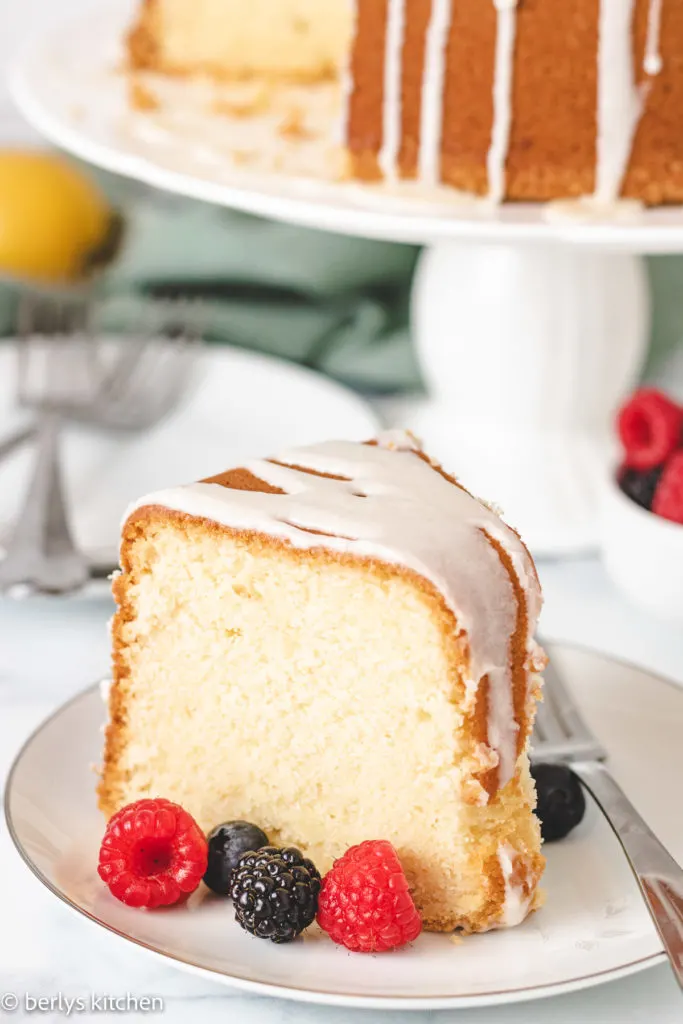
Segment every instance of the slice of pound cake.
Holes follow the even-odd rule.
[[[426,456],[409,435],[391,433],[370,444],[331,442],[279,453],[277,458],[252,462],[202,482],[152,494],[130,509],[122,531],[121,572],[113,584],[118,610],[113,623],[114,674],[99,800],[106,815],[139,798],[159,795],[178,802],[207,830],[229,818],[257,822],[276,843],[297,845],[324,871],[352,845],[370,839],[388,839],[397,850],[427,929],[480,931],[520,923],[539,901],[535,890],[544,866],[527,749],[544,657],[532,639],[542,599],[532,559],[517,534]]]

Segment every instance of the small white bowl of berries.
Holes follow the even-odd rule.
[[[603,557],[608,572],[613,581],[632,601],[654,614],[673,621],[683,622],[683,407],[661,391],[653,388],[642,388],[634,393],[621,409],[617,418],[617,427],[622,449],[622,462],[608,480],[603,495],[601,533]]]

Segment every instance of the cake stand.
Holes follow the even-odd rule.
[[[496,501],[539,556],[583,552],[597,545],[597,495],[611,458],[611,421],[616,407],[638,379],[646,356],[649,328],[649,293],[643,253],[683,252],[683,207],[645,211],[625,204],[603,216],[577,209],[516,204],[493,210],[482,203],[438,190],[424,195],[410,188],[366,187],[334,179],[331,105],[339,100],[321,90],[292,88],[289,100],[313,130],[282,135],[283,106],[259,118],[217,116],[210,84],[182,85],[149,80],[144,86],[144,112],[131,110],[128,80],[120,71],[118,45],[130,16],[129,0],[120,0],[44,31],[23,50],[10,74],[14,96],[28,120],[50,140],[92,163],[166,190],[283,221],[358,236],[424,245],[412,291],[412,327],[428,395],[385,403],[386,418],[408,427],[471,489]]]

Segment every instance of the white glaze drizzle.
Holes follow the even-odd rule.
[[[451,20],[452,8],[452,0],[432,0],[431,14],[425,41],[425,52],[421,98],[420,129],[420,142],[418,168],[418,174],[421,181],[430,185],[436,185],[440,180],[440,166],[443,120],[443,98],[446,75],[446,47]]]
[[[533,892],[527,895],[522,886],[514,884],[512,880],[514,875],[515,859],[518,855],[516,850],[508,844],[504,844],[499,847],[498,856],[504,883],[504,901],[497,927],[515,927],[524,921],[529,913]]]
[[[386,31],[382,121],[383,125],[382,145],[378,157],[379,166],[385,177],[391,180],[396,177],[397,164],[401,141],[402,109],[401,95],[402,85],[402,55],[405,21],[405,0],[389,0]]]
[[[649,4],[646,40],[643,64],[643,69],[648,76],[656,76],[662,71],[663,65],[661,50],[661,23],[663,0],[650,0]]]
[[[540,591],[531,559],[519,538],[492,510],[452,483],[415,455],[418,449],[411,437],[400,432],[383,435],[376,447],[347,442],[328,442],[278,454],[278,464],[268,461],[249,462],[245,468],[285,494],[240,491],[205,482],[166,490],[144,497],[128,510],[127,516],[142,506],[158,505],[199,518],[205,518],[235,529],[253,530],[283,539],[299,549],[324,548],[402,565],[432,582],[452,610],[468,639],[472,680],[477,685],[488,676],[488,742],[497,757],[500,787],[514,775],[518,727],[514,717],[509,643],[516,627],[516,601],[508,573],[482,531],[486,531],[507,553],[528,602],[529,636],[525,639],[529,650],[540,609]],[[312,471],[349,478],[336,480],[291,469],[295,465]]]
[[[340,145],[347,145],[349,134],[351,102],[355,85],[353,77],[351,64],[355,47],[358,25],[359,0],[348,0],[351,12],[352,32],[351,36],[352,42],[348,52],[345,65],[341,72],[342,114],[339,122],[337,140]]]
[[[644,106],[644,93],[636,86],[632,48],[632,23],[635,0],[600,0],[598,56],[598,91],[596,157],[596,183],[594,198],[599,205],[608,205],[614,202],[619,196],[624,175],[628,166],[635,134]]]
[[[512,116],[512,88],[517,6],[517,0],[493,0],[497,11],[497,25],[493,87],[493,121],[490,146],[487,157],[487,165],[489,197],[495,204],[501,202],[505,192],[505,167],[508,153]]]

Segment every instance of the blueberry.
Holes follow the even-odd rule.
[[[208,835],[208,864],[204,879],[205,884],[216,893],[229,894],[232,875],[234,869],[245,854],[251,851],[257,851],[268,844],[268,837],[260,828],[246,821],[236,820],[219,825]]]
[[[655,491],[663,471],[663,466],[658,466],[652,469],[641,471],[625,466],[620,472],[618,478],[619,487],[625,495],[637,504],[646,509],[651,511]]]
[[[541,823],[541,831],[544,841],[550,842],[564,838],[582,821],[586,808],[584,793],[579,779],[567,766],[556,764],[541,764],[532,765],[531,773],[536,783],[538,797],[537,814]]]

